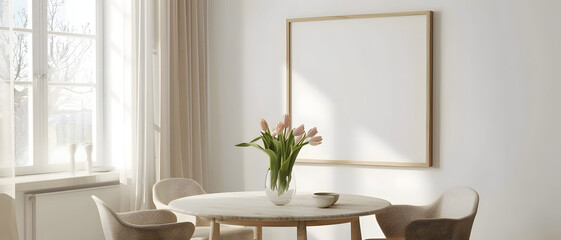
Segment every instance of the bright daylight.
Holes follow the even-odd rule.
[[[0,0],[0,240],[293,240],[414,240],[561,239],[561,212],[555,207],[561,198],[559,174],[561,150],[561,80],[561,29],[557,20],[561,2],[542,0],[531,1],[469,0],[446,1],[320,0],[253,1],[249,0]]]

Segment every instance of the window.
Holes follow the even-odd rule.
[[[0,0],[0,41],[2,45],[0,49],[0,77],[14,79],[14,112],[16,174],[27,174],[68,170],[70,159],[69,148],[70,144],[78,144],[78,150],[75,155],[77,163],[85,161],[84,144],[93,144],[95,148],[99,133],[101,90],[101,15],[101,1],[91,0]]]

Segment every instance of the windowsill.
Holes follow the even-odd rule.
[[[109,185],[114,185],[119,184],[119,172],[117,171],[88,173],[85,171],[78,171],[74,173],[66,172],[42,174],[19,176],[15,177],[15,184],[16,192],[39,192],[47,190],[51,191],[54,190],[69,190],[73,189]]]

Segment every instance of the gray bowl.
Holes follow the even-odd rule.
[[[332,196],[334,197],[334,201],[333,204],[337,202],[339,198],[339,194],[338,193],[326,192],[316,192],[315,191],[314,196]]]

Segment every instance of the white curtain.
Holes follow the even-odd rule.
[[[14,175],[15,171],[14,166],[14,155],[15,157],[13,141],[14,140],[13,133],[13,106],[12,102],[13,96],[13,86],[9,78],[7,79],[0,75],[0,193],[5,193],[15,198]],[[4,48],[6,46],[0,46],[0,48]],[[2,57],[0,52],[0,58]]]
[[[192,1],[201,4],[202,8],[195,4],[197,11],[201,11],[195,19],[204,19],[193,24],[177,16],[190,15],[188,13],[192,6],[183,1],[134,0],[131,6],[131,21],[132,29],[130,43],[130,75],[124,80],[129,82],[126,86],[125,94],[129,100],[131,110],[125,120],[127,129],[123,130],[126,136],[124,151],[124,160],[121,167],[121,181],[123,185],[122,210],[133,210],[153,208],[151,188],[158,180],[171,177],[189,177],[203,183],[206,169],[206,26],[206,0]],[[196,25],[196,32],[192,33],[187,25]],[[186,40],[196,38],[196,44]]]
[[[13,121],[14,117],[13,113],[13,79],[12,58],[13,48],[12,44],[13,40],[11,4],[11,0],[0,0],[0,193],[5,193],[15,198],[14,176],[15,174],[15,162]]]
[[[14,151],[13,118],[13,83],[10,76],[10,66],[11,61],[10,54],[12,49],[10,46],[9,42],[5,42],[0,38],[1,43],[0,44],[0,193],[5,193],[15,198],[14,175],[15,171],[14,167],[15,155]],[[12,34],[8,30],[6,33]],[[0,34],[4,34],[1,31]]]
[[[157,92],[160,83],[165,80],[160,77],[160,59],[162,54],[159,40],[158,23],[160,11],[158,2],[153,0],[137,0],[132,2],[131,9],[131,40],[130,45],[131,57],[128,63],[130,69],[128,94],[131,110],[125,118],[128,138],[124,141],[131,141],[126,146],[125,160],[121,169],[121,181],[123,185],[121,210],[133,210],[153,208],[151,188],[158,178],[157,164],[160,160],[158,155],[159,151],[158,132],[161,106]]]
[[[13,86],[13,68],[12,70],[13,37],[11,12],[12,4],[10,0],[0,0],[0,213],[0,239],[18,239],[18,231],[16,223],[14,203],[15,193],[15,159],[14,136],[13,119],[14,121]]]

